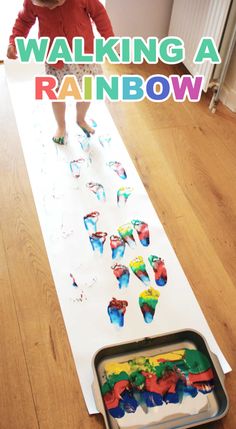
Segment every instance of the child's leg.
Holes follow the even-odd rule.
[[[76,103],[77,119],[77,124],[84,130],[85,134],[93,134],[95,132],[93,128],[89,126],[85,119],[86,114],[90,105],[90,102],[78,102]],[[87,130],[87,133],[86,132]]]
[[[65,113],[66,107],[66,103],[64,102],[52,102],[52,106],[54,114],[57,124],[57,128],[53,138],[54,142],[57,139],[61,138],[62,140],[65,136],[66,132]]]

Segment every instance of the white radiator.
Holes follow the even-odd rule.
[[[169,30],[169,35],[181,37],[185,44],[186,57],[184,63],[186,67],[193,76],[200,74],[205,76],[204,86],[204,91],[207,91],[209,83],[213,74],[214,66],[207,61],[202,64],[194,64],[193,61],[200,39],[205,36],[211,37],[215,40],[217,48],[219,48],[221,43],[222,38],[230,6],[232,0],[174,0]]]

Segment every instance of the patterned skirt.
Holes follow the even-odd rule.
[[[51,75],[57,78],[58,82],[58,84],[60,87],[63,77],[67,75],[74,75],[76,78],[80,88],[82,88],[82,80],[83,76],[87,75],[94,76],[103,74],[102,68],[100,64],[64,64],[63,68],[58,69],[49,64],[45,63],[45,68],[46,74]]]

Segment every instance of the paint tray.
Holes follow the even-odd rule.
[[[228,410],[228,397],[224,385],[224,375],[217,357],[210,350],[203,336],[196,331],[188,330],[184,330],[163,335],[141,339],[133,342],[128,342],[100,349],[95,355],[93,361],[94,380],[93,389],[97,408],[102,414],[104,418],[106,429],[163,429],[188,428],[215,421],[225,416]],[[103,394],[101,389],[107,379],[107,375],[112,373],[115,364],[121,364],[121,368],[125,368],[124,364],[130,365],[130,362],[138,362],[134,359],[145,357],[145,362],[152,362],[158,355],[173,356],[178,352],[182,354],[184,349],[184,356],[205,356],[211,369],[211,374],[213,381],[209,391],[209,385],[205,383],[203,375],[200,384],[189,384],[189,379],[185,378],[184,387],[188,391],[181,394],[179,401],[175,403],[165,400],[160,404],[150,407],[138,400],[143,393],[137,392],[129,386],[125,392],[131,392],[131,396],[137,399],[139,405],[134,412],[126,412],[123,417],[116,418],[112,416],[105,405],[104,387]],[[197,389],[191,386],[199,386],[205,391],[198,390],[195,397],[190,395],[188,389]],[[179,368],[180,363],[175,366],[178,376],[183,373]],[[119,368],[117,374],[121,373]],[[182,380],[177,383],[183,383]],[[119,402],[119,406],[123,403]]]

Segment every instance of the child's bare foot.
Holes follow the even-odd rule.
[[[65,126],[63,127],[58,127],[52,139],[55,143],[63,145],[64,144],[65,144],[66,135],[67,135]]]
[[[77,123],[79,127],[83,130],[87,137],[90,137],[90,135],[95,133],[95,130],[90,126],[89,125],[85,120],[77,120]]]

